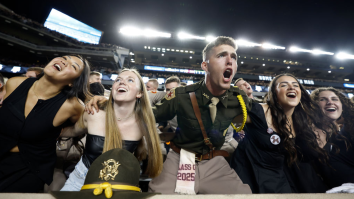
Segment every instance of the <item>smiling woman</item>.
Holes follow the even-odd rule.
[[[56,158],[56,140],[64,126],[75,123],[79,118],[83,110],[83,108],[78,99],[84,100],[91,95],[87,88],[90,69],[88,62],[79,55],[71,56],[58,57],[49,62],[44,69],[44,73],[39,76],[38,80],[33,78],[17,77],[12,78],[7,82],[6,87],[7,92],[4,98],[3,106],[0,110],[0,121],[2,122],[0,130],[0,192],[39,192],[43,187],[44,183],[50,185],[53,178],[53,174]]]
[[[119,74],[112,87],[112,91],[110,95],[109,99],[99,104],[100,110],[91,115],[85,112],[79,121],[75,126],[75,129],[64,130],[63,134],[70,137],[78,135],[81,133],[87,133],[86,146],[82,158],[73,171],[61,191],[79,191],[84,183],[88,170],[95,159],[104,152],[117,148],[123,148],[133,153],[139,160],[146,159],[148,153],[151,158],[148,159],[148,166],[147,171],[150,177],[156,177],[162,171],[162,156],[160,148],[160,142],[155,125],[156,123],[152,111],[148,96],[147,90],[141,77],[137,71],[133,69],[123,69]]]
[[[309,162],[313,159],[318,159],[325,163],[328,156],[324,150],[319,146],[316,135],[312,128],[321,129],[326,129],[328,133],[325,131],[327,138],[334,131],[334,127],[329,120],[323,114],[318,105],[311,100],[309,95],[304,88],[292,74],[281,74],[274,78],[270,84],[268,93],[265,104],[260,105],[256,103],[252,103],[252,109],[249,113],[249,123],[246,124],[245,131],[245,137],[239,145],[232,158],[231,165],[239,175],[243,182],[250,185],[253,193],[259,193],[324,192],[326,189],[320,178],[316,174],[312,166]]]
[[[354,182],[354,130],[353,132],[354,124],[354,104],[339,91],[331,87],[327,88],[318,88],[311,93],[311,98],[318,103],[325,115],[338,126],[339,133],[332,134],[329,142],[323,147],[330,155],[329,162],[330,166],[323,164],[319,164],[319,169],[324,180],[328,185],[331,188],[342,185],[343,183]]]

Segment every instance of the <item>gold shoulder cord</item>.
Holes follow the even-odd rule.
[[[247,111],[245,103],[242,97],[242,95],[237,95],[237,97],[240,103],[242,109],[243,117],[243,121],[242,125],[238,128],[237,129],[231,121],[231,126],[237,131],[235,132],[239,132],[244,128],[247,118]]]

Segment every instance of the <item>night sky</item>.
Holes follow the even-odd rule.
[[[278,1],[264,0],[231,1],[217,0],[166,0],[162,1],[154,0],[87,0],[83,1],[79,0],[35,0],[30,1],[6,0],[0,3],[19,14],[37,21],[43,24],[52,7],[95,28],[104,31],[102,42],[118,44],[117,37],[119,28],[128,25],[144,28],[150,28],[165,32],[175,33],[182,31],[201,36],[214,35],[214,36],[223,35],[230,36],[236,39],[242,38],[257,43],[269,42],[273,44],[287,47],[294,45],[302,48],[311,49],[317,48],[326,51],[335,52],[344,51],[354,55],[354,0],[308,0],[304,1],[300,0],[295,1],[285,0]]]

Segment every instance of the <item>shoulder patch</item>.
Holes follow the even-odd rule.
[[[176,91],[175,93],[175,88],[171,89],[165,96],[166,101],[167,100],[171,100],[171,99],[175,98],[176,94],[175,96]]]

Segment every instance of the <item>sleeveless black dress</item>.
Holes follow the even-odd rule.
[[[341,130],[340,133],[342,136],[346,137],[349,142],[351,146],[347,147],[344,141],[337,135],[337,139],[331,138],[331,143],[329,142],[325,145],[324,149],[329,153],[329,164],[325,165],[318,162],[318,167],[323,178],[326,183],[330,189],[334,187],[340,186],[344,183],[354,183],[354,141],[350,139],[349,134],[343,130]],[[339,153],[336,153],[335,146],[339,148]]]
[[[261,105],[253,102],[252,109],[249,113],[252,123],[246,125],[245,130],[246,134],[244,139],[239,143],[238,147],[235,151],[231,162],[231,166],[237,173],[243,182],[251,187],[253,193],[318,193],[325,192],[326,187],[322,180],[317,174],[312,164],[312,160],[316,158],[316,154],[311,154],[302,143],[301,138],[296,138],[292,140],[297,146],[298,152],[302,154],[297,163],[290,166],[287,163],[287,156],[288,154],[283,145],[283,138],[272,129],[268,128],[263,109]],[[274,138],[276,138],[280,141],[276,143]]]
[[[38,188],[43,188],[44,183],[51,184],[53,177],[53,173],[56,160],[56,139],[60,134],[63,125],[57,127],[53,126],[53,121],[56,114],[67,98],[63,92],[48,100],[39,100],[25,119],[24,112],[28,91],[36,80],[33,78],[28,78],[13,91],[3,103],[3,105],[0,109],[0,191],[13,192],[39,192]],[[17,145],[20,153],[11,153],[8,151]],[[28,184],[22,187],[21,183]]]
[[[285,153],[283,145],[283,139],[271,129],[269,129],[265,118],[264,110],[261,105],[253,102],[251,111],[247,113],[251,119],[252,123],[246,124],[245,133],[246,131],[245,137],[239,144],[233,155],[230,166],[233,168],[244,183],[249,185],[253,193],[291,193],[292,191],[283,169],[285,160]]]
[[[88,134],[87,135],[85,149],[83,155],[82,160],[85,166],[89,169],[91,164],[93,163],[96,158],[102,154],[105,138],[106,137],[96,135]],[[134,141],[124,140],[123,143],[123,148],[128,151],[132,153],[135,151],[138,146],[140,142],[141,141]]]

